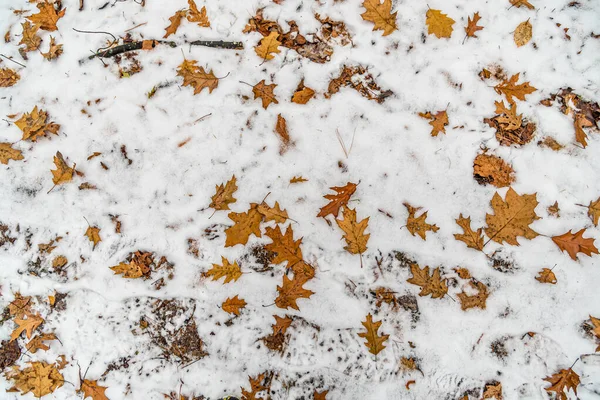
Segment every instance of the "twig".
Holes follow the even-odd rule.
[[[84,0],[79,0],[79,11],[82,11],[84,7]]]
[[[126,30],[123,32],[128,32],[133,30],[139,27],[147,24],[147,22],[144,22]]]
[[[220,40],[214,41],[196,40],[198,41],[189,42],[190,45],[205,46],[205,47],[218,48],[226,49],[243,50],[244,46],[242,42],[228,42]]]
[[[25,65],[18,62],[8,57],[3,54],[0,54],[0,56],[4,57],[6,59],[23,67],[27,67]]]

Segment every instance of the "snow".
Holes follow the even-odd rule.
[[[507,0],[470,2],[465,0],[394,1],[399,30],[386,37],[361,18],[361,1],[285,0],[281,5],[265,0],[196,2],[206,7],[212,28],[201,28],[185,20],[172,40],[224,40],[244,42],[243,52],[184,45],[137,52],[143,71],[123,80],[112,60],[78,62],[111,39],[109,35],[79,33],[73,30],[106,31],[123,36],[128,28],[135,39],[162,38],[169,16],[188,5],[185,1],[120,1],[88,0],[80,13],[77,1],[62,1],[67,11],[52,34],[64,47],[64,55],[50,63],[34,52],[25,63],[18,54],[21,17],[11,11],[36,7],[24,0],[0,3],[0,32],[11,31],[12,42],[3,46],[2,53],[28,65],[24,69],[4,59],[1,66],[18,69],[22,80],[14,87],[0,89],[0,115],[28,112],[36,105],[49,112],[50,119],[61,125],[58,136],[14,144],[26,159],[0,166],[0,220],[19,239],[0,253],[1,307],[5,307],[17,293],[45,298],[56,291],[69,294],[64,312],[44,310],[45,332],[55,331],[60,340],[47,351],[21,357],[19,365],[31,360],[53,361],[63,353],[71,363],[63,371],[67,383],[47,398],[77,399],[79,364],[89,379],[100,379],[109,364],[130,356],[129,367],[112,371],[99,381],[110,399],[159,399],[170,390],[216,398],[249,388],[248,377],[273,370],[273,399],[310,399],[314,390],[329,390],[328,399],[454,399],[495,379],[502,383],[505,399],[546,399],[546,377],[572,365],[581,378],[579,399],[600,399],[600,357],[580,326],[591,315],[600,316],[600,256],[573,261],[548,238],[519,239],[520,247],[488,244],[487,254],[499,248],[518,268],[511,273],[498,272],[484,255],[453,239],[459,214],[470,215],[474,227],[484,226],[493,193],[507,191],[477,184],[472,175],[472,159],[485,147],[513,165],[517,178],[512,187],[520,194],[537,193],[539,217],[531,229],[548,236],[586,228],[586,237],[600,238],[583,206],[600,197],[600,138],[592,132],[587,149],[576,147],[572,121],[555,106],[547,109],[538,102],[566,86],[591,101],[600,102],[600,40],[590,35],[599,33],[600,2],[585,0],[571,7],[568,0],[531,1],[536,10],[511,7]],[[223,256],[238,261],[253,244],[268,243],[269,239],[252,237],[249,245],[224,248],[224,228],[231,224],[226,212],[207,209],[216,186],[236,175],[239,185],[232,211],[242,212],[265,197],[287,209],[306,260],[317,266],[315,278],[304,286],[316,294],[298,301],[300,311],[277,309],[273,304],[284,272],[283,265],[259,274],[240,261],[244,274],[237,282],[224,285],[200,277]],[[286,48],[264,64],[252,50],[262,35],[241,33],[247,22],[263,6],[264,16],[287,28],[286,21],[295,20],[304,35],[320,28],[314,12],[347,23],[355,46],[336,46],[330,62],[318,65]],[[149,315],[153,300],[176,298],[193,302],[198,333],[209,355],[190,365],[161,359],[161,351],[139,328],[140,317]],[[538,124],[534,141],[520,148],[500,146],[483,118],[492,117],[500,96],[477,73],[495,63],[511,75],[517,73],[538,90],[516,105],[527,119]],[[452,276],[454,266],[467,267],[475,278],[490,286],[486,309],[461,310],[453,287],[444,299],[417,296],[419,288],[406,282],[410,275],[407,265],[394,258],[395,251]],[[362,270],[358,256],[346,253],[340,229],[316,216],[332,186],[341,186],[360,182],[351,202],[361,220],[368,216],[370,239]],[[109,270],[138,248],[151,251],[175,264],[174,277],[156,291],[151,281],[123,279]],[[343,65],[365,65],[382,89],[395,92],[381,105],[346,87],[327,100],[322,96]],[[175,71],[185,57],[223,77],[217,89],[194,96],[192,87],[183,87]],[[61,254],[70,260],[67,277],[27,275],[27,264],[39,257],[37,246],[58,236],[64,237],[42,262],[49,268],[53,256]],[[419,319],[415,322],[407,310],[377,309],[370,291],[381,286],[418,297]],[[283,356],[267,349],[259,339],[270,334],[274,314],[302,316],[288,331],[291,337]],[[381,331],[390,335],[386,349],[376,357],[370,354],[358,334],[368,312],[383,323]],[[422,208],[440,229],[423,240],[404,229],[407,214],[403,201]],[[52,158],[58,150],[85,175],[51,190]],[[456,20],[450,40],[428,35],[424,16],[429,6]],[[275,84],[278,102],[264,110],[249,85],[263,80]],[[447,134],[431,137],[429,124],[418,112],[448,110]],[[285,117],[294,146],[280,156],[279,139],[273,131],[279,113]],[[512,31],[528,18],[533,26],[533,41],[520,49],[513,43]],[[318,94],[306,106],[289,102],[301,79]],[[219,305],[237,294],[249,304],[233,321]],[[463,42],[467,17],[479,12],[484,29]],[[533,278],[541,268],[554,268],[558,285],[542,285]],[[22,133],[10,122],[0,132],[0,142],[18,142]],[[94,250],[85,235],[88,222],[101,228],[102,240]],[[399,371],[401,357],[417,357],[422,373]],[[558,153],[535,144],[548,135],[567,146]],[[13,385],[2,377],[0,391],[2,399],[34,399],[5,391]],[[503,338],[508,354],[503,360],[491,353],[491,344]],[[200,259],[188,254],[187,238],[199,239]],[[561,218],[550,217],[545,210],[558,200]],[[14,325],[6,321],[0,328],[0,338],[7,339]],[[122,220],[122,234],[116,234],[110,213]],[[155,85],[173,80],[175,84],[146,96]],[[309,182],[289,185],[292,176],[304,176]],[[335,131],[352,151],[345,157]],[[98,190],[77,190],[84,181],[96,185]],[[218,236],[211,241],[204,231],[211,226]],[[50,34],[41,32],[45,52]],[[120,154],[125,144],[131,165]],[[31,233],[31,247],[26,246],[26,232]],[[381,272],[374,258],[383,256]],[[86,161],[94,151],[103,155]]]

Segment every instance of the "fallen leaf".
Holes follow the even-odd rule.
[[[383,37],[390,34],[397,29],[396,18],[398,12],[391,13],[392,5],[392,0],[383,0],[383,3],[380,3],[380,0],[364,0],[362,6],[367,10],[360,16],[366,21],[373,22],[374,24],[373,31],[378,30],[383,30]]]
[[[27,339],[31,339],[34,330],[38,328],[45,320],[37,314],[27,314],[27,319],[15,317],[14,322],[18,325],[11,334],[11,341],[13,341],[19,337],[22,332],[26,332]]]
[[[282,286],[277,286],[278,296],[275,300],[276,306],[283,309],[294,308],[292,309],[299,310],[297,300],[301,298],[308,298],[315,293],[302,287],[306,281],[295,277],[292,281],[284,274],[283,279]]]
[[[418,296],[425,296],[430,295],[434,298],[440,298],[447,294],[448,290],[445,280],[441,278],[439,268],[435,268],[431,276],[429,274],[429,267],[427,266],[422,269],[421,270],[417,264],[410,264],[410,271],[413,276],[407,280],[407,282],[421,287],[421,290]]]
[[[195,22],[201,27],[210,27],[210,22],[207,16],[206,6],[203,6],[199,12],[194,0],[188,0],[188,4],[189,8],[187,12],[187,20],[190,22]]]
[[[38,106],[35,106],[31,113],[25,113],[21,118],[14,122],[15,124],[23,133],[22,139],[25,140],[37,141],[38,138],[50,133],[57,135],[60,125],[53,122],[48,122],[48,113],[43,110],[38,110]]]
[[[253,87],[254,99],[261,98],[262,102],[262,107],[266,110],[271,103],[278,104],[278,102],[274,94],[274,90],[277,85],[275,84],[266,85],[264,79],[258,83]]]
[[[521,84],[517,84],[520,75],[521,74],[517,73],[508,80],[505,79],[500,83],[494,87],[495,91],[500,95],[504,95],[509,103],[510,105],[515,103],[513,97],[523,101],[525,100],[526,95],[533,93],[537,90],[535,87],[530,86],[529,81]]]
[[[188,10],[179,10],[172,16],[168,19],[171,21],[169,27],[165,28],[166,32],[163,38],[166,38],[172,34],[175,34],[181,23],[182,18],[186,17],[187,11]]]
[[[37,7],[39,10],[38,14],[36,14],[26,17],[28,19],[35,25],[39,25],[40,29],[50,31],[55,31],[58,29],[56,25],[59,19],[65,15],[66,8],[57,13],[55,9],[53,4],[44,2],[42,3],[38,3]]]
[[[380,86],[376,83],[372,75],[368,73],[367,69],[359,65],[355,66],[351,66],[343,65],[342,70],[337,78],[333,78],[329,83],[327,93],[324,94],[325,98],[329,98],[334,94],[339,92],[342,87],[349,87],[357,91],[364,97],[370,100],[373,100],[380,104],[384,102],[386,98],[394,94],[391,90],[382,90]]]
[[[581,144],[584,148],[587,147],[587,139],[588,137],[586,133],[583,128],[586,127],[590,127],[594,125],[584,116],[577,114],[574,119],[574,124],[576,141]]]
[[[85,379],[81,381],[81,385],[77,392],[79,393],[83,392],[84,399],[90,397],[94,400],[110,400],[106,397],[105,392],[108,387],[105,387],[98,385],[97,380],[91,380]]]
[[[14,300],[8,305],[9,314],[17,319],[22,319],[26,316],[31,314],[32,299],[31,296],[23,296],[18,292],[16,292]]]
[[[256,397],[260,391],[268,391],[270,388],[271,377],[266,375],[263,373],[253,378],[249,376],[249,381],[251,388],[250,392],[246,391],[242,386],[242,396],[241,400],[260,400]]]
[[[407,203],[402,203],[407,209],[409,214],[407,218],[406,227],[413,237],[417,233],[421,238],[422,240],[426,240],[426,235],[427,231],[437,232],[439,229],[436,224],[431,225],[426,222],[427,215],[427,211],[423,212],[419,217],[415,217],[416,212],[418,212],[422,207],[413,207]]]
[[[600,319],[594,317],[590,315],[589,314],[591,324],[593,325],[593,329],[592,333],[598,338],[600,339]]]
[[[280,53],[278,46],[282,44],[276,39],[279,37],[279,33],[275,32],[271,32],[268,36],[262,38],[259,44],[255,47],[255,51],[258,56],[264,60],[270,60],[274,58],[273,53]]]
[[[39,25],[32,25],[29,21],[25,21],[25,22],[21,24],[23,29],[21,41],[18,43],[19,45],[23,44],[26,46],[23,49],[24,52],[35,51],[40,47],[41,43],[41,38],[36,34],[39,29]]]
[[[57,185],[70,182],[72,178],[75,171],[75,164],[73,167],[69,167],[66,163],[61,153],[58,151],[54,157],[54,163],[57,169],[51,171],[53,175],[53,184]]]
[[[24,158],[21,151],[16,149],[13,149],[11,143],[0,143],[0,163],[7,165],[9,160],[19,161]]]
[[[488,225],[484,230],[489,239],[501,244],[506,242],[512,245],[518,246],[517,237],[521,236],[527,239],[532,239],[538,236],[538,233],[532,230],[529,225],[539,218],[535,213],[535,209],[538,204],[536,198],[536,194],[528,195],[519,195],[511,188],[509,188],[504,201],[497,192],[495,193],[490,203],[495,214],[486,214],[486,222]]]
[[[49,49],[47,53],[41,53],[44,58],[49,61],[56,59],[63,53],[62,44],[56,44],[55,41],[54,37],[50,36],[50,44]]]
[[[478,154],[473,163],[473,175],[475,180],[481,185],[490,184],[499,188],[511,186],[510,185],[515,181],[514,172],[511,165],[507,163],[501,158],[494,155],[484,154]]]
[[[285,119],[279,113],[277,117],[277,122],[275,128],[275,132],[280,138],[282,142],[280,149],[280,154],[282,154],[286,151],[290,144],[290,138],[289,133],[287,129],[287,123]]]
[[[289,184],[301,183],[309,181],[301,176],[295,176],[289,181],[291,183]]]
[[[123,278],[134,279],[143,277],[146,278],[150,277],[151,272],[150,265],[153,262],[151,252],[146,252],[136,251],[129,262],[122,262],[117,265],[109,268],[116,274],[123,274]]]
[[[419,370],[417,363],[415,358],[402,357],[400,361],[400,366],[402,370],[407,371],[415,371]]]
[[[232,212],[227,215],[234,223],[234,225],[227,228],[225,231],[226,236],[225,247],[230,247],[239,244],[245,245],[248,241],[249,237],[253,234],[258,237],[261,237],[260,224],[262,220],[262,216],[256,208],[250,208],[247,212],[243,213]]]
[[[453,269],[461,279],[471,279],[471,275],[468,269],[461,267],[457,267]]]
[[[485,384],[483,394],[483,400],[488,399],[504,400],[503,399],[502,388],[502,384],[499,382],[490,382]]]
[[[467,25],[464,29],[467,37],[472,37],[477,38],[476,33],[478,31],[483,29],[483,27],[478,25],[477,25],[479,20],[481,19],[478,12],[476,12],[473,17],[473,19],[472,20],[469,16]]]
[[[534,6],[530,4],[528,0],[509,0],[513,7],[514,6],[518,8],[523,7],[527,7],[528,9],[532,9],[536,8]]]
[[[228,283],[232,281],[237,281],[241,277],[242,273],[240,268],[236,261],[232,264],[224,257],[222,257],[222,265],[212,264],[212,268],[204,273],[204,276],[211,277],[213,281],[217,281],[224,276],[224,284]]]
[[[55,257],[52,263],[52,265],[55,270],[59,270],[63,268],[68,262],[68,259],[64,256],[60,255],[60,256]]]
[[[556,396],[556,400],[567,400],[568,398],[565,390],[573,390],[574,394],[577,394],[577,388],[580,383],[580,379],[579,375],[570,368],[568,369],[563,369],[556,373],[548,377],[544,378],[544,380],[549,382],[551,386],[544,389],[550,394],[550,392],[555,392]]]
[[[564,146],[557,142],[554,138],[548,136],[546,137],[545,137],[543,141],[538,142],[538,146],[545,147],[549,148],[554,151],[558,151],[564,148]]]
[[[439,10],[432,9],[428,9],[426,16],[426,23],[428,26],[428,34],[433,34],[440,38],[444,37],[446,38],[450,38],[453,31],[453,25],[455,21],[451,18],[444,14]]]
[[[294,279],[299,282],[308,280],[313,278],[315,273],[314,268],[303,260],[303,255],[300,246],[302,242],[302,238],[295,240],[294,241],[292,227],[288,226],[284,234],[282,234],[280,227],[276,226],[276,228],[266,227],[266,235],[273,241],[265,246],[265,250],[276,253],[271,262],[277,264],[287,262],[287,269],[291,269],[294,273]]]
[[[486,300],[489,295],[488,290],[486,285],[481,282],[474,283],[471,281],[469,283],[473,289],[475,289],[479,292],[475,295],[469,295],[463,291],[457,295],[461,303],[461,309],[465,310],[476,307],[484,309],[486,308]]]
[[[305,86],[304,85],[304,79],[302,79],[292,97],[291,102],[298,104],[305,104],[311,99],[312,99],[315,94],[314,90]]]
[[[555,275],[551,270],[547,268],[543,268],[542,270],[538,272],[538,276],[535,277],[535,279],[542,283],[556,284],[557,283],[557,279]]]
[[[276,201],[274,207],[270,207],[267,203],[263,201],[260,205],[257,205],[257,210],[263,217],[266,222],[270,221],[274,221],[276,223],[283,223],[290,218],[286,210],[281,210],[279,203]]]
[[[26,349],[31,353],[35,354],[38,350],[42,350],[46,351],[51,348],[43,342],[46,341],[57,340],[57,336],[53,333],[45,334],[47,333],[42,333],[37,335],[26,344]]]
[[[320,392],[319,392],[316,390],[314,390],[313,395],[313,400],[327,400],[326,397],[329,391],[330,390],[324,390]]]
[[[330,200],[328,204],[321,208],[319,213],[318,213],[317,217],[325,217],[330,214],[337,218],[339,213],[339,209],[346,206],[352,194],[356,191],[357,185],[353,183],[349,182],[345,186],[341,187],[331,187],[330,189],[338,193],[335,194],[329,194],[324,196],[325,199]]]
[[[597,226],[600,220],[600,197],[595,201],[591,201],[589,205],[588,206],[588,215],[591,219],[596,227]],[[1,154],[0,157],[1,159]]]
[[[18,73],[11,69],[7,68],[0,68],[0,87],[9,87],[13,86],[19,81],[20,77]]]
[[[191,85],[194,89],[194,95],[201,93],[206,87],[211,94],[213,90],[218,87],[219,79],[214,75],[212,69],[210,72],[206,72],[203,67],[196,66],[197,61],[193,60],[185,60],[178,68],[177,75],[184,77],[183,86]]]
[[[455,222],[463,229],[464,233],[462,234],[454,234],[455,239],[464,242],[468,248],[471,248],[482,251],[484,246],[483,233],[483,228],[478,228],[475,232],[471,228],[471,222],[470,217],[464,218],[461,213],[459,217]]]
[[[518,25],[514,32],[514,41],[518,48],[527,44],[531,40],[532,36],[532,25],[528,20]]]
[[[560,211],[559,206],[557,201],[555,201],[555,203],[547,208],[547,210],[548,214],[554,217],[559,218],[560,216]]]
[[[446,133],[445,128],[449,123],[448,118],[447,112],[445,111],[440,111],[433,115],[431,112],[422,113],[418,113],[420,117],[431,120],[429,123],[432,127],[431,136],[436,137],[440,133]]]
[[[48,394],[52,393],[63,385],[64,381],[63,375],[58,370],[56,365],[38,361],[33,362],[29,362],[29,366],[21,370],[17,366],[13,366],[11,370],[5,373],[6,378],[14,380],[14,387],[8,390],[14,389],[20,391],[22,395],[32,393],[35,397],[39,398]]]
[[[360,337],[366,339],[365,345],[369,350],[370,353],[376,355],[386,348],[384,344],[389,337],[389,335],[383,334],[379,334],[378,331],[383,321],[378,321],[374,322],[371,314],[368,314],[365,321],[360,323],[366,328],[366,332],[359,332],[358,335]]]
[[[215,211],[224,210],[229,210],[229,204],[235,203],[237,200],[232,196],[238,189],[235,175],[232,175],[231,179],[224,184],[216,185],[216,190],[215,194],[211,198],[211,202],[209,207],[214,209]]]
[[[93,242],[93,250],[94,250],[96,246],[102,239],[101,239],[99,234],[101,229],[96,226],[88,226],[88,227],[84,235],[88,237],[89,241]]]
[[[496,108],[496,113],[500,115],[493,118],[502,126],[503,129],[511,131],[515,130],[522,126],[523,121],[521,114],[517,114],[517,108],[516,104],[510,104],[510,108],[507,108],[504,103],[504,101],[499,102],[495,102]]]
[[[356,211],[345,206],[342,211],[343,220],[336,218],[336,222],[339,227],[344,233],[343,237],[347,244],[344,248],[347,251],[352,254],[358,254],[362,255],[367,249],[367,243],[371,234],[365,234],[364,232],[368,225],[369,217],[357,222]]]
[[[226,299],[222,304],[222,309],[227,312],[235,315],[238,316],[240,315],[240,309],[244,308],[248,304],[244,301],[246,300],[241,299],[236,295],[235,297]]]
[[[573,234],[571,230],[561,235],[552,237],[553,242],[558,246],[561,251],[566,251],[573,260],[577,260],[577,253],[582,253],[590,257],[594,254],[599,254],[597,249],[594,245],[594,238],[583,238],[586,229],[585,228]]]
[[[276,322],[272,327],[272,334],[269,335],[263,338],[262,339],[268,349],[272,350],[282,352],[285,344],[286,339],[285,334],[293,321],[291,317],[285,316],[286,317],[281,317],[274,315]]]

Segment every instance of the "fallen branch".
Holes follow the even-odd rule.
[[[236,42],[214,41],[207,41],[199,40],[188,43],[191,45],[203,46],[207,47],[216,48],[228,49],[243,50],[244,47],[242,42]]]

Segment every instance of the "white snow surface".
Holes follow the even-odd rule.
[[[600,316],[600,257],[582,255],[574,262],[549,237],[586,228],[586,237],[600,238],[584,206],[600,196],[600,135],[591,132],[587,149],[576,144],[572,120],[557,108],[538,103],[565,86],[594,103],[600,101],[600,38],[600,1],[532,0],[535,10],[511,7],[508,0],[465,0],[393,1],[399,29],[386,37],[361,18],[361,1],[297,0],[196,1],[199,8],[206,5],[210,29],[185,21],[171,38],[182,45],[137,52],[143,71],[122,79],[113,60],[78,62],[108,41],[109,35],[79,33],[73,30],[106,31],[122,37],[129,28],[134,39],[162,38],[169,16],[188,5],[185,0],[147,0],[144,8],[132,0],[99,0],[85,0],[84,11],[78,11],[78,0],[62,0],[67,12],[54,33],[41,32],[45,52],[51,35],[64,45],[64,55],[50,63],[34,52],[23,62],[17,47],[23,20],[13,9],[36,9],[25,0],[0,3],[0,32],[11,31],[13,42],[2,45],[1,53],[27,65],[24,69],[4,59],[1,66],[17,69],[22,78],[16,86],[0,89],[0,113],[4,119],[0,142],[14,142],[26,159],[0,166],[0,220],[19,239],[0,253],[1,305],[5,308],[17,292],[43,298],[56,292],[68,293],[66,310],[47,313],[43,330],[59,336],[48,351],[22,356],[18,365],[34,360],[54,361],[62,353],[71,362],[63,371],[67,383],[46,398],[75,400],[80,365],[90,379],[99,379],[110,363],[131,356],[130,367],[112,371],[99,381],[110,399],[160,399],[171,390],[216,399],[249,388],[248,376],[273,371],[272,399],[311,399],[313,390],[329,390],[328,399],[458,399],[470,389],[479,394],[484,382],[501,381],[505,399],[547,399],[545,378],[577,362],[573,368],[582,378],[577,392],[580,399],[600,399],[600,354],[593,354],[597,344],[580,326],[591,315]],[[273,305],[285,266],[258,274],[241,260],[252,245],[270,240],[252,236],[247,246],[224,247],[224,228],[232,224],[225,212],[207,208],[216,186],[235,174],[239,184],[232,210],[241,213],[265,197],[288,210],[296,239],[302,237],[304,258],[316,266],[316,276],[304,286],[315,294],[298,302],[300,311],[279,309]],[[499,249],[518,267],[510,274],[495,270],[486,256],[453,239],[459,214],[470,215],[474,227],[484,226],[492,196],[507,190],[478,184],[473,178],[473,158],[485,147],[512,164],[516,172],[515,192],[537,195],[539,219],[530,226],[543,235],[531,240],[519,239],[520,246],[487,244],[488,255]],[[273,60],[263,62],[253,50],[262,35],[241,33],[247,22],[263,6],[264,16],[287,28],[287,21],[295,20],[304,35],[320,27],[314,13],[346,22],[355,45],[337,46],[330,62],[319,65],[282,46]],[[209,355],[188,366],[160,359],[161,350],[139,331],[139,319],[148,310],[149,298],[194,300],[196,325]],[[493,116],[498,95],[490,82],[479,79],[478,72],[496,63],[510,75],[517,73],[538,90],[517,104],[521,113],[537,125],[535,140],[521,147],[500,146],[484,118]],[[393,257],[394,250],[451,276],[458,265],[489,286],[487,308],[462,311],[457,296],[462,286],[451,287],[445,298],[418,297],[419,288],[406,282],[411,275],[407,266]],[[316,216],[331,188],[349,182],[360,183],[351,203],[361,219],[368,216],[370,238],[361,269],[359,257],[345,252],[340,228]],[[109,270],[138,248],[152,251],[174,263],[174,278],[157,291],[150,280],[125,279]],[[343,64],[366,66],[379,85],[395,94],[379,105],[347,87],[327,100],[323,95]],[[32,142],[20,141],[21,132],[6,116],[30,111],[37,104],[62,126],[58,135]],[[214,92],[195,95],[175,73],[185,56],[223,78]],[[68,277],[27,275],[27,264],[39,257],[38,245],[62,235],[53,254],[42,259],[48,270],[53,256],[60,254],[69,258]],[[273,314],[302,316],[289,330],[290,340],[283,355],[268,350],[259,339],[271,333]],[[386,303],[378,310],[370,291],[383,285],[400,295],[416,295],[420,314],[416,322],[406,310],[393,311]],[[380,332],[390,335],[385,349],[376,357],[369,353],[358,334],[368,313],[383,321]],[[403,201],[422,208],[440,229],[423,240],[404,229],[407,214]],[[244,275],[235,283],[223,284],[200,276],[223,257],[239,261]],[[428,35],[424,17],[428,7],[441,10],[456,21],[450,40]],[[58,150],[86,176],[52,189],[53,156]],[[447,133],[432,138],[430,124],[417,113],[448,109]],[[248,84],[275,83],[278,102],[264,110]],[[281,156],[274,128],[278,113],[285,117],[294,146]],[[195,39],[241,41],[245,50],[224,50],[182,44]],[[527,19],[533,24],[533,40],[519,49],[511,36],[516,26]],[[307,105],[294,104],[289,100],[301,79],[318,94]],[[235,294],[249,303],[234,320],[219,305]],[[467,17],[479,12],[484,29],[463,42]],[[558,285],[543,284],[533,279],[541,268],[554,268]],[[0,377],[0,399],[34,399],[32,394],[5,393],[12,383]],[[85,235],[88,222],[101,228],[102,240],[94,250]],[[548,135],[567,146],[558,153],[535,143]],[[401,357],[416,357],[422,372],[399,370]],[[491,344],[503,339],[508,355],[502,359],[491,352]],[[187,238],[200,241],[200,258],[188,254]],[[0,328],[0,337],[7,340],[15,324],[6,321]],[[551,217],[545,209],[558,200],[561,218]],[[177,81],[148,98],[151,87],[167,81]],[[122,234],[116,234],[109,214],[120,215]],[[204,231],[216,223],[217,237],[210,241]],[[309,182],[290,185],[292,176],[304,176]],[[351,149],[346,158],[335,131]],[[98,190],[77,190],[86,181],[97,186]],[[25,231],[31,233],[31,248],[26,247]],[[125,144],[131,165],[120,154]],[[381,271],[374,258],[384,258]]]

